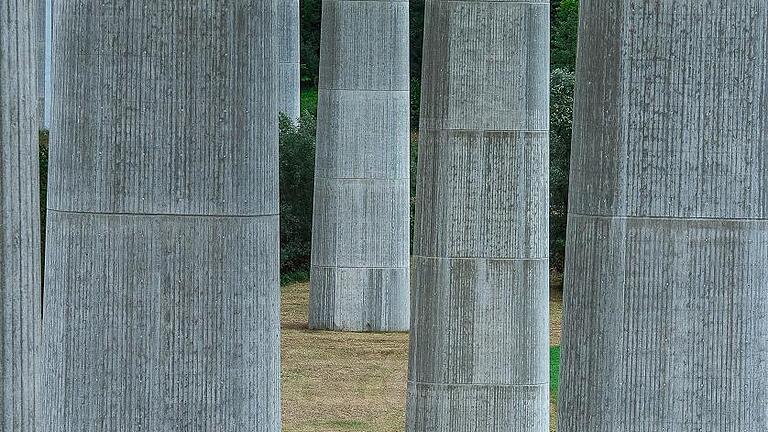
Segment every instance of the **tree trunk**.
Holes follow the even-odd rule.
[[[311,328],[362,331],[407,331],[409,319],[409,107],[408,2],[401,0],[374,1],[326,0],[323,4],[314,207],[309,324]]]
[[[274,432],[279,430],[279,321],[277,133],[277,61],[274,39],[274,5],[260,0],[217,1],[136,0],[128,2],[56,0],[54,13],[56,25],[54,86],[56,95],[52,124],[49,185],[44,348],[44,431],[183,431]]]
[[[519,431],[544,432],[549,430],[548,294],[548,165],[549,2],[462,2],[427,0],[425,10],[421,117],[412,285],[413,297],[406,430],[410,432],[431,431]]]
[[[279,86],[278,107],[280,112],[288,116],[291,120],[296,121],[300,114],[300,63],[299,12],[300,8],[299,0],[283,0],[278,2],[277,17],[279,37],[277,41],[278,49],[278,76]]]
[[[37,432],[38,428],[39,374],[39,352],[41,327],[40,314],[40,244],[38,162],[38,124],[36,99],[36,36],[35,32],[36,4],[31,0],[21,0],[3,4],[0,8],[0,430],[7,432]]]
[[[609,9],[604,2],[582,0],[574,120],[562,354],[558,419],[559,431],[763,431],[768,430],[768,166],[768,13],[762,1],[638,1]]]

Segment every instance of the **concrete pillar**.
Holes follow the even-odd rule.
[[[549,2],[428,0],[425,5],[424,49],[412,290],[413,295],[406,422],[407,432],[504,431],[549,432],[548,247]]]
[[[57,0],[54,11],[56,26],[54,50],[56,100],[52,124],[49,185],[44,338],[44,429],[48,432],[198,431],[279,432],[279,308],[276,59],[273,3],[259,0],[180,2],[176,0],[136,0],[128,2]]]
[[[345,0],[324,0],[323,7],[317,135],[309,324],[311,328],[360,331],[403,331],[409,328],[409,110],[408,2],[404,0],[367,1]]]
[[[45,102],[45,78],[46,56],[46,4],[48,0],[35,0],[35,20],[35,43],[36,69],[37,115],[39,126],[39,130],[45,128],[45,118],[44,114]]]
[[[279,112],[286,114],[292,120],[297,120],[300,114],[300,7],[299,0],[277,0],[278,25],[276,26],[278,38],[276,42],[278,47],[278,86],[279,90],[278,103]]]
[[[36,15],[34,0],[21,0],[2,4],[0,10],[0,430],[7,432],[38,432],[40,382],[39,353],[41,328],[40,299],[41,284],[39,183],[38,170],[38,124],[36,99],[36,36],[34,32]]]
[[[582,1],[573,135],[562,354],[558,417],[560,432],[635,431],[768,431],[768,194],[768,12],[761,1],[690,0],[618,2],[613,8],[594,0]]]
[[[43,95],[42,124],[44,128],[49,128],[51,123],[53,91],[52,84],[53,67],[52,60],[52,46],[54,25],[53,24],[53,7],[55,0],[45,0],[45,28],[43,36],[44,38],[44,69],[38,72],[44,76],[43,81]],[[40,18],[37,22],[42,22],[44,18]]]

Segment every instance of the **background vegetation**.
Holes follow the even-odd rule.
[[[294,128],[286,121],[281,122],[281,170],[282,230],[281,237],[283,252],[281,262],[284,280],[301,280],[308,272],[311,239],[312,179],[314,168],[314,129],[316,112],[320,41],[321,0],[301,0],[302,108],[302,119],[298,128]],[[567,211],[568,184],[577,28],[578,24],[578,0],[560,0],[551,2],[551,49],[550,196],[550,245],[551,265],[554,271],[562,271],[564,258]],[[415,188],[418,127],[424,12],[424,0],[411,0],[410,5],[410,44],[412,156],[411,170],[412,194]],[[412,195],[412,212],[414,200]]]
[[[402,431],[408,337],[406,333],[380,334],[313,332],[307,330],[307,284],[292,283],[281,290],[283,417],[283,429],[288,432],[367,430],[374,432]],[[283,116],[280,120],[281,271],[283,284],[306,280],[310,264],[314,163],[320,31],[321,0],[301,0],[302,116],[297,126]],[[550,282],[554,287],[561,283],[557,272],[562,271],[565,243],[569,166],[578,8],[578,0],[552,0],[550,161],[550,240],[551,264],[555,273]],[[414,209],[420,87],[421,52],[424,0],[411,0],[410,5],[411,36],[411,213]],[[562,309],[561,291],[550,292],[550,370],[552,430],[555,430],[555,401],[558,389],[559,349]],[[41,212],[44,241],[48,151],[48,134],[44,130],[40,137]]]
[[[301,103],[302,115],[298,125],[294,125],[284,117],[280,119],[280,182],[281,204],[281,271],[284,282],[305,280],[308,276],[310,260],[314,163],[321,10],[321,0],[301,0],[301,26],[302,84]],[[557,271],[562,271],[564,259],[573,96],[575,78],[576,38],[578,23],[578,0],[552,0],[551,52],[550,139],[550,241],[551,267]],[[411,92],[411,127],[413,131],[411,138],[411,212],[414,208],[420,86],[424,0],[412,0],[410,4]],[[48,149],[48,134],[44,130],[40,137],[41,215],[44,228]]]

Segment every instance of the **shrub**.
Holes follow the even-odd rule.
[[[419,127],[420,109],[420,101],[421,91],[420,80],[412,78],[410,82],[410,129],[413,131],[418,131]]]
[[[313,204],[315,141],[316,123],[315,116],[305,110],[296,126],[286,116],[280,116],[280,174],[280,219],[281,275],[292,280],[305,278],[304,274],[308,273],[310,263]]]
[[[561,0],[558,5],[557,10],[554,14],[551,25],[551,63],[553,68],[564,68],[572,71],[575,70],[576,53],[577,49],[578,11],[579,5],[578,0]]]
[[[561,271],[564,263],[568,200],[571,133],[573,110],[573,96],[575,80],[575,74],[569,70],[561,69],[553,69],[551,76],[550,115],[550,266]]]

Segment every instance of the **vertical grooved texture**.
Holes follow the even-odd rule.
[[[612,3],[589,0],[581,1],[566,268],[563,336],[558,418],[559,431],[600,432],[765,432],[768,426],[768,136],[768,12],[758,0],[728,1],[650,0]]]
[[[45,74],[46,46],[45,42],[46,28],[46,4],[47,0],[35,0],[35,44],[34,46],[36,58],[36,75],[37,79],[36,83],[37,99],[37,117],[40,130],[44,127],[45,85]]]
[[[166,0],[103,1],[97,0],[56,0],[54,11],[56,34],[54,46],[54,103],[50,158],[44,338],[44,431],[48,432],[275,432],[279,431],[279,306],[277,160],[277,58],[275,44],[276,2],[256,0],[204,0],[193,2]]]
[[[323,5],[314,206],[309,324],[310,328],[359,331],[404,331],[408,329],[409,315],[409,129],[408,2],[401,0],[362,1],[356,0],[324,0]]]
[[[277,41],[278,75],[278,111],[285,114],[295,122],[300,116],[300,0],[277,0],[277,25],[278,37]]]
[[[41,328],[40,293],[40,245],[38,163],[38,120],[37,115],[35,27],[36,5],[33,0],[9,0],[0,5],[0,429],[4,432],[38,432],[39,428],[39,353]]]
[[[548,313],[548,161],[549,3],[544,1],[461,1],[427,0],[425,7],[425,26],[420,137],[412,285],[412,314],[406,418],[406,432],[465,432],[545,432],[549,430]]]

